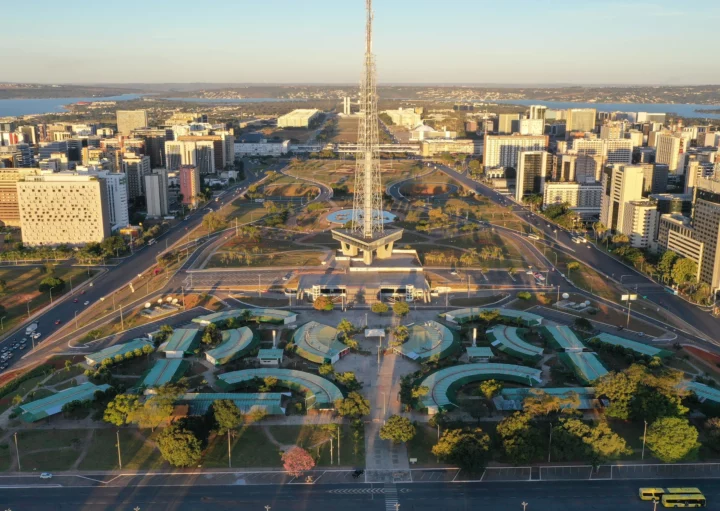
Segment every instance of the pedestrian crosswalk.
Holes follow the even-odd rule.
[[[385,500],[385,505],[386,511],[398,511],[400,507],[398,500],[398,492],[396,486],[393,484],[385,484],[384,490]]]

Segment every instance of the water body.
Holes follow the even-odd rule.
[[[228,98],[224,99],[206,98],[195,98],[191,97],[185,98],[179,98],[165,97],[167,98],[161,98],[165,100],[204,103],[249,103],[272,102],[281,102],[308,101],[304,99],[294,99],[272,98]]]
[[[675,113],[684,117],[689,117],[713,119],[720,119],[720,114],[702,113],[695,111],[701,109],[718,109],[720,106],[716,105],[680,104],[663,104],[657,103],[647,104],[625,103],[600,103],[578,102],[562,102],[535,100],[488,100],[488,102],[503,104],[515,104],[527,106],[534,105],[543,105],[553,109],[586,108],[594,108],[599,111],[608,112],[624,112]]]
[[[30,99],[8,99],[0,100],[0,117],[11,116],[17,116],[50,113],[60,113],[66,111],[64,105],[80,102],[103,101],[124,101],[138,99],[143,96],[139,94],[125,94],[125,95],[106,97],[86,97],[64,98]]]

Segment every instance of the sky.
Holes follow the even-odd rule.
[[[85,0],[27,0],[2,9],[5,64],[0,81],[43,83],[154,83],[183,82],[270,83],[359,83],[364,41],[364,0],[134,0],[89,2]],[[375,26],[374,46],[380,83],[487,84],[648,84],[667,85],[720,83],[717,44],[713,41],[720,18],[720,1],[686,2],[664,0],[374,0]]]

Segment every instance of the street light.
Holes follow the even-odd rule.
[[[647,427],[647,421],[644,421],[644,427],[643,442],[642,449],[641,460],[644,460],[644,454],[646,437]]]
[[[637,294],[625,294],[621,296],[621,301],[623,301],[627,302],[627,315],[626,328],[630,327],[629,326],[631,307],[631,302],[637,300]]]
[[[4,329],[3,320],[8,316],[4,316],[0,318],[0,330],[4,331]]]
[[[528,505],[528,503],[524,501],[521,504],[523,508],[523,511],[525,511],[525,510]]]

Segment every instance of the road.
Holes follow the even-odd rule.
[[[548,239],[554,239],[556,243],[569,247],[577,247],[572,256],[587,265],[621,282],[634,292],[637,286],[637,293],[645,297],[659,308],[663,308],[692,326],[704,335],[706,341],[716,343],[715,338],[720,321],[704,310],[687,302],[681,298],[668,293],[665,288],[632,268],[623,264],[592,244],[573,244],[571,233],[530,212],[528,208],[512,203],[509,199],[490,188],[446,166],[438,164],[437,168],[477,193],[488,198],[496,204],[504,205],[511,204],[515,214],[544,233]],[[556,281],[549,282],[555,285]]]
[[[138,274],[143,274],[155,264],[157,256],[173,245],[182,242],[187,235],[200,225],[207,209],[215,211],[222,207],[226,201],[240,189],[244,188],[257,181],[262,177],[248,171],[245,179],[222,193],[218,202],[213,201],[188,215],[185,220],[157,238],[157,243],[151,246],[145,246],[130,256],[123,259],[115,266],[108,266],[105,273],[94,280],[91,287],[86,285],[81,294],[77,291],[72,295],[66,294],[64,299],[56,301],[54,306],[33,319],[38,325],[38,331],[43,334],[35,354],[41,355],[49,350],[51,346],[57,343],[57,339],[46,341],[73,320],[76,312],[80,314],[84,309],[83,303],[88,300],[91,306],[114,291],[126,285],[134,279],[138,279]],[[8,336],[0,345],[0,349],[16,342],[25,336],[25,324],[13,334]],[[6,371],[10,370],[23,359],[19,358],[27,352],[16,351],[16,356],[9,361],[9,367]],[[23,364],[27,364],[36,358],[34,355],[23,360]],[[55,325],[56,320],[61,320],[61,325]],[[78,303],[74,303],[74,298],[78,298]],[[178,280],[178,290],[180,285]],[[82,333],[82,328],[78,333]]]
[[[617,511],[651,511],[654,504],[636,497],[640,486],[671,487],[681,485],[677,480],[629,481],[520,482],[504,483],[436,483],[385,485],[350,484],[326,485],[203,486],[200,480],[191,486],[146,486],[126,487],[6,488],[2,489],[2,507],[18,511],[64,511],[69,510],[100,511],[108,510],[219,511],[227,510],[318,511],[393,511],[397,509],[419,511],[522,511],[524,501],[527,511]],[[691,482],[704,492],[710,509],[720,498],[720,480],[701,480]]]

